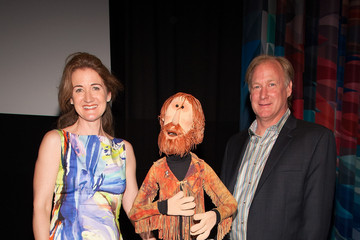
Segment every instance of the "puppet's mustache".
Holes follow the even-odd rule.
[[[174,137],[184,135],[184,130],[182,128],[179,124],[175,125],[171,122],[172,123],[169,123],[164,126],[163,125],[162,131],[171,137]]]
[[[163,154],[169,155],[176,154],[182,156],[187,153],[195,146],[194,137],[194,129],[192,129],[188,132],[186,134],[179,124],[175,125],[173,123],[169,123],[164,125],[161,130],[158,139],[158,144],[160,152],[165,153]]]

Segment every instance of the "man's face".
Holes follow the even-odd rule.
[[[288,107],[287,102],[287,98],[291,95],[292,89],[292,85],[291,81],[286,87],[285,84],[285,78],[284,73],[279,63],[272,61],[269,61],[262,63],[256,67],[253,73],[250,89],[250,99],[253,110],[258,120],[264,122],[269,125],[272,125],[277,123],[286,111]]]
[[[160,151],[168,155],[174,154],[181,155],[188,153],[193,145],[193,111],[192,106],[186,99],[181,97],[176,97],[178,98],[173,99],[168,107],[165,112],[164,120],[164,124],[159,135],[159,145]]]

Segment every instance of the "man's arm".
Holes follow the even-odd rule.
[[[330,130],[326,130],[319,139],[310,163],[305,182],[303,221],[301,235],[302,239],[311,240],[327,239],[329,232],[332,215],[334,194],[335,190],[336,166],[336,147],[334,135]]]

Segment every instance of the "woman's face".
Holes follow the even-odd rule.
[[[78,69],[73,72],[71,80],[72,80],[73,91],[72,92],[72,97],[70,101],[74,106],[76,111],[81,119],[86,121],[93,122],[101,119],[102,116],[106,109],[107,102],[111,100],[111,93],[107,91],[106,87],[103,80],[97,72],[90,68],[85,68],[83,69]]]

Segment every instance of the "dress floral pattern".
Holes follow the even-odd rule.
[[[50,231],[50,239],[87,239],[91,240],[100,239],[118,240],[122,238],[118,221],[121,206],[122,196],[126,186],[125,171],[125,162],[126,158],[125,145],[123,140],[115,138],[109,139],[103,136],[93,135],[78,135],[67,132],[63,130],[57,130],[61,137],[62,151],[59,169],[56,181],[54,193],[55,194],[52,215]]]

